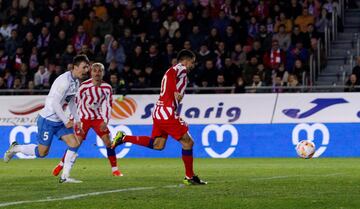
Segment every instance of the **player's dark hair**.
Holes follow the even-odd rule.
[[[85,62],[85,63],[89,64],[90,61],[89,60],[87,56],[83,54],[82,54],[75,56],[73,59],[73,65],[79,66],[81,62]]]
[[[180,51],[177,56],[177,60],[178,62],[186,59],[191,59],[195,58],[195,54],[191,51],[186,49],[184,49]]]

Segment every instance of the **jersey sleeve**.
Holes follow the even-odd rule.
[[[56,89],[53,93],[51,97],[49,97],[49,100],[50,104],[59,118],[60,118],[63,123],[66,124],[69,120],[66,115],[61,105],[61,102],[63,98],[66,93],[66,91],[69,87],[69,83],[67,82],[59,81],[53,84],[56,84],[51,87]]]
[[[69,109],[71,114],[76,122],[79,122],[80,121],[79,116],[77,110],[76,97],[75,97],[71,99],[68,105],[69,105]]]
[[[177,77],[177,81],[176,88],[178,92],[182,95],[184,95],[185,89],[186,89],[187,81],[187,76],[185,68],[184,70],[180,71],[178,76]]]
[[[108,123],[110,119],[111,115],[112,107],[112,89],[110,85],[110,88],[106,90],[109,91],[109,94],[105,94],[106,96],[106,97],[103,101],[102,107],[103,106],[104,108],[104,118],[103,116],[105,123]]]

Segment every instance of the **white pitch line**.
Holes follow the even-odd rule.
[[[332,173],[332,174],[316,175],[293,175],[277,176],[264,177],[258,178],[254,178],[250,180],[254,181],[264,180],[281,179],[287,178],[302,177],[323,177],[336,176],[344,174],[345,173]]]
[[[0,207],[4,207],[14,205],[18,205],[30,203],[37,203],[48,202],[64,200],[70,200],[77,199],[85,197],[95,196],[112,193],[126,192],[131,191],[132,191],[153,190],[160,187],[136,187],[132,188],[128,188],[113,190],[104,191],[98,192],[94,192],[81,194],[68,196],[56,198],[51,198],[36,200],[28,200],[24,201],[10,202],[0,203]],[[180,184],[181,185],[169,185],[161,187],[159,188],[177,188],[185,186]]]

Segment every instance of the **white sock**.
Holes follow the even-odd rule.
[[[34,156],[35,154],[35,148],[38,146],[34,144],[28,144],[26,145],[16,145],[13,150],[14,150],[14,152],[18,153],[18,152],[22,153],[26,155]]]
[[[64,161],[64,165],[62,174],[61,178],[63,178],[64,179],[69,177],[70,176],[70,172],[75,162],[78,155],[77,153],[68,149],[65,156]]]
[[[118,167],[112,167],[112,172],[119,170],[118,169]]]

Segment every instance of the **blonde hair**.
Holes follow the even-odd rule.
[[[94,63],[91,65],[91,70],[95,68],[100,68],[100,69],[102,72],[103,77],[105,75],[105,71],[104,66],[102,63],[98,62]]]

